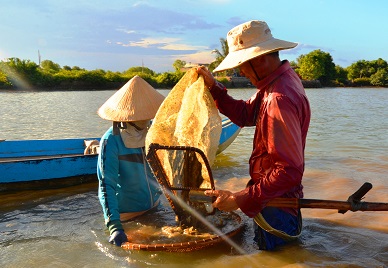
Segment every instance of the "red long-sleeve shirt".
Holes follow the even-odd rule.
[[[251,180],[248,187],[241,191],[234,194],[238,205],[243,212],[250,217],[253,217],[262,210],[270,199],[277,197],[290,197],[303,198],[302,178],[304,170],[304,151],[311,114],[309,102],[300,79],[291,67],[288,61],[283,61],[281,66],[267,77],[259,81],[257,92],[247,101],[233,99],[222,84],[216,83],[211,90],[212,95],[220,112],[230,118],[233,122],[241,127],[248,126],[256,126],[253,144],[253,150],[249,162]],[[288,212],[296,216],[297,209],[282,208]]]

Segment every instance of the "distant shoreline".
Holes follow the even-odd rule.
[[[248,88],[253,87],[253,86],[248,78],[244,77],[217,77],[217,79],[221,79],[223,83],[224,83],[226,87],[235,88]],[[322,85],[319,80],[302,80],[302,83],[305,88],[322,88]]]
[[[32,91],[40,91],[44,92],[53,91],[51,92],[60,91],[96,91],[117,90],[121,88],[126,82],[111,82],[107,84],[100,86],[93,85],[78,81],[74,83],[66,83],[66,85],[62,85],[53,87],[42,87],[38,88],[34,87],[27,88],[15,87],[0,87],[0,92]],[[252,88],[254,87],[247,78],[243,77],[218,77],[216,78],[228,88]],[[303,88],[326,88],[321,85],[319,80],[302,80]],[[375,86],[349,86],[349,85],[345,87],[359,88],[364,87],[376,88],[381,88]],[[164,88],[154,84],[154,88],[161,90],[170,90],[173,88]],[[329,87],[342,87],[332,85],[334,86]],[[385,88],[387,87],[380,87]]]

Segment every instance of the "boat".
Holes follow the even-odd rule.
[[[0,192],[4,192],[26,190],[51,189],[60,188],[90,182],[96,181],[96,169],[98,154],[97,149],[100,138],[78,138],[74,139],[38,140],[18,140],[12,141],[0,140]],[[240,128],[225,117],[222,122],[222,132],[220,137],[220,141],[217,153],[221,153],[230,145],[240,132]]]
[[[96,179],[96,172],[97,154],[84,154],[85,148],[85,141],[90,139],[78,139],[35,140],[26,140],[4,141],[0,142],[0,180],[0,192],[11,191],[60,188],[92,181]]]
[[[220,137],[219,145],[218,147],[217,154],[218,154],[225,150],[235,139],[238,135],[241,129],[240,127],[233,123],[230,119],[226,118],[222,120],[222,131]]]

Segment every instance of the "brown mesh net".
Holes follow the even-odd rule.
[[[165,195],[176,215],[179,224],[188,227],[193,226],[198,227],[199,224],[195,217],[192,217],[193,209],[201,215],[205,216],[214,212],[211,205],[213,199],[204,196],[203,191],[206,190],[214,189],[214,181],[210,170],[210,166],[203,152],[198,148],[186,146],[163,146],[156,144],[151,144],[147,156],[147,158],[158,181],[163,188]],[[167,169],[169,172],[172,166],[172,174],[166,172],[166,163],[161,161],[161,157],[166,155],[173,156],[172,163],[169,164]]]
[[[222,129],[221,118],[209,91],[205,86],[202,76],[199,77],[195,69],[190,69],[181,79],[170,92],[161,105],[156,115],[152,125],[147,135],[146,142],[146,147],[147,151],[150,144],[154,143],[166,146],[188,146],[195,147],[203,151],[211,166],[215,158]]]

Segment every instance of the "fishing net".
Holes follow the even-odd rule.
[[[226,237],[230,237],[238,233],[242,227],[240,217],[234,213],[224,213],[212,207],[213,198],[204,195],[204,190],[215,189],[212,173],[210,168],[216,156],[222,129],[221,118],[209,91],[205,86],[203,77],[198,75],[195,69],[190,69],[170,92],[160,107],[147,134],[146,141],[146,155],[151,168],[163,190],[164,194],[172,209],[174,224],[163,222],[163,217],[158,217],[158,224],[164,226],[154,226],[148,230],[147,235],[133,236],[137,232],[139,224],[129,235],[129,242],[122,245],[123,248],[135,250],[152,250],[185,252],[201,249],[222,242]],[[167,230],[167,234],[173,232],[175,236],[165,235]],[[165,211],[162,216],[169,215]],[[152,235],[155,231],[158,235]]]
[[[210,202],[198,202],[190,200],[190,195],[195,191],[200,193],[205,190],[214,189],[214,180],[209,174],[209,169],[215,158],[222,129],[221,118],[209,91],[205,86],[203,77],[198,75],[195,69],[190,69],[182,78],[171,91],[165,99],[158,111],[146,138],[146,146],[147,158],[172,207],[176,214],[180,223],[187,226],[196,224],[195,220],[191,215],[191,208],[197,209],[202,215],[212,211]],[[184,207],[183,204],[189,204],[189,209]]]
[[[168,146],[189,146],[198,148],[204,152],[210,164],[214,162],[222,129],[221,118],[209,91],[205,86],[203,77],[198,75],[195,69],[191,69],[186,73],[170,92],[161,105],[155,117],[147,135],[146,142],[146,149],[152,143]]]
[[[239,233],[243,228],[241,217],[235,213],[223,212],[213,208],[211,204],[214,200],[203,194],[203,190],[208,189],[198,187],[206,177],[209,181],[212,190],[214,187],[214,183],[210,165],[204,153],[198,148],[187,146],[165,146],[152,143],[149,147],[147,158],[158,181],[164,190],[165,196],[173,211],[164,210],[139,217],[134,221],[123,225],[130,241],[122,244],[122,248],[132,250],[186,252],[203,249],[223,242]],[[173,174],[180,179],[175,178],[170,181],[165,171],[165,163],[158,158],[172,152],[176,156],[181,156],[182,158],[172,160],[177,166]],[[168,170],[172,164],[168,164]]]

